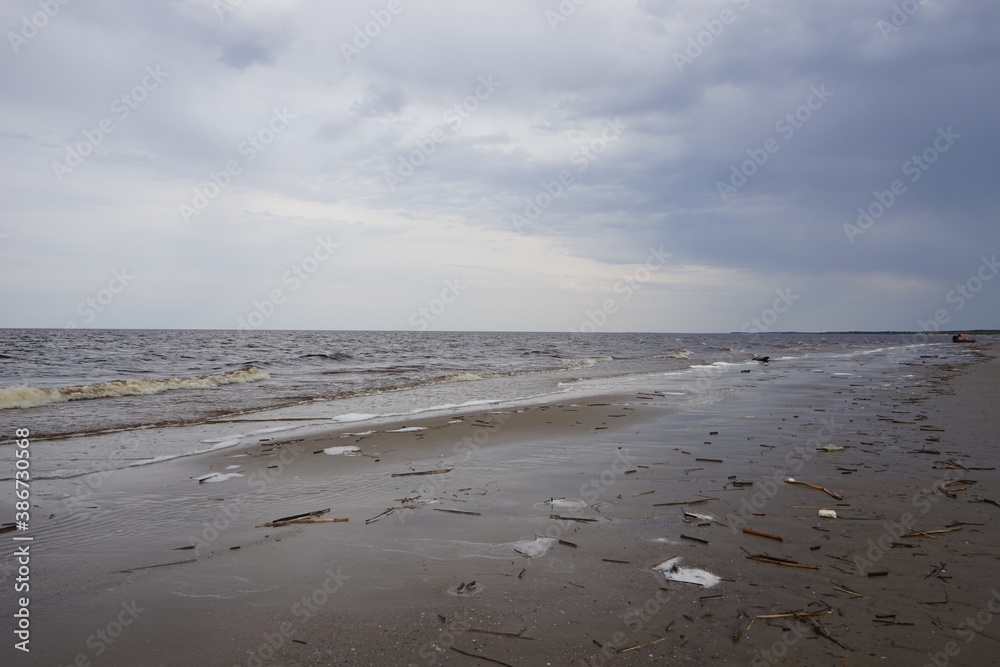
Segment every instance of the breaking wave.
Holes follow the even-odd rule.
[[[189,377],[179,377],[163,379],[150,379],[140,378],[110,381],[91,385],[78,385],[55,388],[41,388],[19,385],[0,388],[0,409],[25,408],[60,402],[126,396],[156,394],[175,389],[208,389],[223,385],[260,381],[269,378],[269,374],[254,367],[217,374]]]

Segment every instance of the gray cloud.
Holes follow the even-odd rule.
[[[995,327],[1000,281],[988,282],[959,308],[948,293],[978,273],[1000,244],[994,213],[998,49],[994,34],[1000,7],[973,1],[919,4],[913,15],[895,14],[893,2],[794,3],[790,2],[643,0],[632,5],[589,2],[561,19],[557,2],[460,3],[384,3],[243,3],[224,11],[208,0],[178,0],[166,5],[71,2],[34,32],[23,26],[39,8],[28,0],[10,3],[4,22],[9,50],[0,63],[0,168],[3,178],[0,254],[2,326],[62,326],[115,268],[135,267],[136,281],[92,326],[232,326],[255,297],[281,285],[282,272],[321,234],[335,236],[349,251],[326,264],[269,325],[279,327],[405,328],[407,315],[430,296],[419,289],[461,273],[471,286],[439,326],[567,330],[653,247],[664,246],[672,260],[607,328],[731,331],[770,304],[775,288],[795,288],[802,297],[775,327],[785,329],[913,328],[940,308],[949,309],[956,327]],[[149,69],[168,73],[152,86]]]

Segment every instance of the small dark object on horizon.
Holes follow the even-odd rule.
[[[768,363],[770,358],[771,357],[767,356],[758,355],[753,357],[753,360],[756,361],[763,363]]]

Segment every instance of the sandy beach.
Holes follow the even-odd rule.
[[[1000,481],[992,450],[998,425],[993,406],[1000,375],[996,347],[983,347],[981,361],[961,367],[930,363],[903,365],[892,378],[792,372],[775,363],[716,379],[711,392],[694,393],[681,404],[659,386],[579,401],[475,411],[338,429],[316,437],[261,436],[255,445],[87,478],[35,482],[31,579],[32,651],[4,664],[61,665],[535,665],[674,664],[831,665],[987,665],[1000,633],[992,621],[1000,606],[993,570],[1000,545],[993,523],[1000,514]],[[321,522],[261,526],[275,519],[320,511]],[[3,544],[4,586],[12,582],[12,549]],[[5,595],[4,618],[15,611]]]

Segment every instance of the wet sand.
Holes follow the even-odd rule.
[[[993,573],[1000,544],[994,525],[1000,510],[1000,485],[992,450],[998,428],[993,407],[1000,376],[996,349],[983,349],[984,361],[965,367],[902,365],[896,379],[790,372],[773,363],[716,383],[711,391],[683,399],[649,389],[571,403],[410,420],[376,427],[378,434],[341,436],[373,428],[359,424],[319,438],[264,437],[254,446],[113,473],[68,505],[81,480],[45,481],[36,484],[31,656],[16,655],[17,664],[170,665],[466,665],[502,663],[512,665],[703,664],[711,659],[750,665],[991,664],[1000,625],[991,623],[1000,603]],[[723,579],[713,587],[669,581],[652,567],[676,556]],[[271,519],[325,508],[347,522],[255,527]],[[330,456],[323,449],[356,445],[362,455]],[[212,472],[243,474],[217,483],[196,480]],[[748,559],[750,554],[794,561],[803,568]],[[844,498],[784,481],[789,478],[826,488]],[[819,508],[836,510],[837,519],[818,517]],[[782,541],[743,532],[744,528],[782,537]]]

